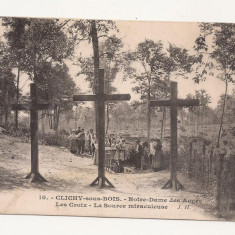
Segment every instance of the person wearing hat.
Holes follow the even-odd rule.
[[[79,126],[77,130],[76,132],[75,130],[75,134],[78,135],[80,132],[81,134],[81,127]]]

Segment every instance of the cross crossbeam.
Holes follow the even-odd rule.
[[[188,100],[178,99],[177,82],[171,82],[170,87],[170,91],[171,95],[170,100],[160,100],[158,101],[154,100],[150,101],[150,106],[154,107],[159,106],[169,106],[170,108],[171,124],[171,148],[170,169],[170,178],[167,182],[162,188],[164,189],[169,188],[174,188],[175,190],[182,189],[184,188],[177,178],[177,154],[178,156],[177,139],[178,137],[177,132],[178,130],[177,125],[178,107],[180,107],[199,106],[199,100],[197,99],[192,99]]]
[[[46,110],[53,109],[54,109],[54,105],[53,104],[45,103],[37,103],[32,105],[31,103],[27,104],[13,104],[12,106],[12,110],[29,110],[29,111],[33,109],[38,110],[43,110],[48,109]]]
[[[100,188],[105,186],[105,181],[110,187],[114,187],[110,181],[105,177],[105,102],[112,101],[117,101],[130,100],[131,97],[130,94],[115,94],[109,95],[104,93],[104,83],[105,85],[104,76],[104,69],[99,69],[98,84],[97,94],[91,95],[74,95],[73,97],[73,101],[93,101],[97,103],[98,108],[96,111],[97,122],[98,132],[97,130],[98,138],[98,160],[99,158],[98,165],[98,177],[91,183],[91,187],[97,183]]]
[[[110,95],[104,94],[96,94],[94,95],[74,95],[73,97],[73,101],[95,101],[99,100],[106,101],[115,101],[130,100],[130,94],[114,94]]]
[[[30,179],[32,183],[33,182],[46,182],[46,180],[39,172],[38,148],[38,110],[51,109],[55,108],[53,104],[45,103],[47,104],[39,103],[37,101],[37,87],[35,83],[31,83],[30,86],[30,90],[31,102],[27,104],[13,104],[12,106],[12,110],[29,110],[30,112],[30,121],[31,141],[31,171],[26,177],[26,179]]]
[[[163,107],[167,106],[171,107],[172,106],[183,107],[198,106],[199,104],[199,100],[197,99],[186,100],[182,99],[178,99],[176,100],[163,100],[153,101],[155,100],[150,101],[152,107],[153,106],[165,106]]]

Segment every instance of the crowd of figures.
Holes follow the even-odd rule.
[[[70,136],[68,137],[70,141],[70,152],[77,155],[81,155],[85,154],[85,153],[93,156],[94,155],[97,142],[93,129],[90,130],[85,133],[85,130],[80,127],[77,128],[79,129],[72,131],[72,132]]]
[[[70,136],[68,138],[70,141],[70,152],[74,154],[79,155],[87,154],[93,156],[94,156],[96,151],[98,148],[98,140],[92,128],[89,131],[85,132],[85,130],[80,127],[77,128],[79,129],[72,131],[72,132]],[[125,150],[126,144],[125,140],[121,135],[117,140],[114,136],[114,134],[110,134],[110,136],[106,136],[105,141],[105,147],[108,148],[106,147],[114,148],[118,150]]]
[[[148,142],[146,141],[141,144],[140,140],[136,140],[135,143],[136,143],[134,152],[136,161],[136,169],[141,169],[143,170],[151,168],[155,171],[158,171],[163,169],[164,167],[164,157],[162,151],[162,144],[160,139],[152,139],[148,145]]]
[[[148,141],[142,142],[138,139],[133,143],[127,143],[123,136],[115,137],[114,133],[109,135],[105,137],[106,166],[108,168],[115,172],[120,173],[124,171],[124,164],[129,165],[130,161],[127,161],[132,157],[132,165],[138,170],[144,170],[152,168],[154,171],[158,171],[164,168],[164,160],[162,152],[162,144],[160,139],[152,139],[149,144]],[[91,156],[94,160],[94,164],[98,164],[98,141],[93,129],[88,130],[90,131],[85,132],[85,130],[78,126],[78,129],[73,131],[69,137],[70,143],[70,152],[78,156],[81,156],[85,154]],[[131,155],[129,149],[130,146],[132,146],[132,156]]]

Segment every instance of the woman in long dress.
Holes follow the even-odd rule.
[[[153,147],[154,147],[155,151],[155,153],[152,157],[152,168],[156,171],[158,171],[162,169],[163,167],[163,162],[162,147],[161,140],[159,139],[157,139],[156,142]]]
[[[68,138],[70,141],[70,152],[74,154],[76,154],[77,150],[77,144],[75,131],[72,131],[72,133]]]

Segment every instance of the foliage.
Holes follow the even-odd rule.
[[[151,40],[146,39],[145,41],[138,44],[135,51],[126,53],[125,57],[124,72],[125,78],[129,78],[133,79],[133,83],[136,83],[136,85],[133,89],[135,92],[140,94],[142,100],[146,99],[148,95],[156,95],[156,90],[157,84],[161,82],[161,77],[164,73],[164,69],[163,65],[164,63],[165,55],[163,51],[163,44],[161,41],[155,42]],[[162,88],[164,88],[164,83],[162,83]]]
[[[5,117],[5,124],[7,124],[9,112],[10,112],[9,105],[13,102],[16,92],[14,80],[15,80],[15,76],[12,72],[12,68],[10,63],[5,52],[6,50],[6,46],[4,43],[0,42],[0,113],[1,117],[4,113]]]
[[[46,62],[57,62],[62,63],[64,59],[70,57],[73,51],[74,46],[63,31],[61,27],[56,19],[39,19],[25,18],[20,21],[20,24],[18,18],[3,18],[3,24],[6,28],[5,36],[7,39],[13,54],[19,47],[22,48],[18,60],[21,59],[22,63],[22,69],[29,74],[30,78],[36,82],[37,78],[32,76],[37,75],[37,68],[41,66],[41,63]],[[18,31],[20,31],[21,36],[19,41],[17,39]]]
[[[4,35],[8,46],[7,51],[8,55],[13,67],[17,67],[22,71],[28,74],[29,78],[37,84],[38,84],[40,97],[47,101],[56,103],[57,105],[56,109],[54,109],[54,118],[57,124],[53,128],[57,128],[59,120],[60,107],[65,109],[72,108],[68,103],[68,97],[71,97],[74,91],[75,84],[72,80],[68,73],[68,69],[64,63],[65,59],[71,58],[74,48],[74,41],[67,36],[63,28],[66,24],[61,24],[59,20],[55,19],[43,19],[21,18],[3,18],[3,26],[5,27],[5,31]]]
[[[113,54],[120,49],[118,43],[120,44],[119,39],[112,35],[109,35],[111,31],[118,31],[114,21],[108,20],[72,20],[68,28],[68,32],[71,38],[75,41],[77,46],[84,41],[88,42],[88,45],[92,43],[93,55],[89,57],[78,56],[77,65],[82,68],[78,75],[83,74],[87,77],[85,78],[90,82],[90,86],[94,92],[95,90],[95,75],[100,66],[98,61],[105,55],[110,58],[110,55]],[[100,46],[100,39],[106,38],[106,41]]]
[[[207,70],[216,69],[217,73],[216,74],[212,72],[210,74],[211,76],[215,76],[225,82],[225,90],[221,117],[220,126],[217,145],[220,146],[221,133],[223,128],[223,124],[225,112],[226,103],[227,99],[228,87],[229,83],[234,83],[235,81],[234,77],[235,69],[234,55],[235,49],[235,28],[234,24],[222,23],[204,23],[200,25],[201,31],[203,35],[200,35],[198,39],[196,40],[196,44],[195,48],[199,53],[203,54],[207,54],[207,60],[211,59],[215,61],[215,65],[210,62],[204,62],[200,67],[204,67],[201,74],[197,72],[196,79],[199,82],[203,74],[208,74]],[[209,49],[208,43],[206,39],[210,40],[211,47]],[[205,81],[205,78],[201,79]]]
[[[125,77],[132,78],[135,85],[133,91],[140,94],[140,98],[144,104],[147,104],[147,130],[148,140],[150,137],[151,114],[150,105],[150,99],[156,98],[159,99],[165,98],[169,96],[169,85],[171,77],[174,73],[177,77],[181,76],[185,77],[184,75],[192,71],[192,65],[200,61],[202,57],[193,56],[189,55],[188,50],[180,48],[170,44],[166,51],[162,42],[162,41],[155,42],[149,39],[145,39],[145,41],[139,43],[135,51],[126,53],[125,57],[124,70]]]
[[[52,103],[56,105],[54,109],[53,121],[50,127],[56,130],[59,124],[59,118],[61,113],[66,113],[71,111],[73,107],[72,97],[78,90],[75,83],[71,77],[68,72],[69,70],[66,64],[55,64],[54,66],[50,63],[44,62],[41,68],[38,69],[38,74],[41,78],[38,82],[39,97],[42,101]],[[51,117],[50,112],[48,117]]]
[[[197,186],[202,187],[210,195],[212,200],[211,202],[214,208],[218,203],[218,187],[221,187],[219,192],[222,196],[220,199],[221,206],[218,208],[222,216],[228,216],[232,213],[229,211],[230,203],[232,202],[234,203],[235,188],[233,187],[234,181],[234,165],[235,161],[234,148],[235,144],[233,138],[231,138],[231,133],[222,137],[224,143],[218,148],[216,148],[216,140],[209,136],[209,138],[200,138],[196,139],[180,138],[179,144],[178,169],[185,174],[190,178],[197,182]],[[224,159],[221,163],[221,155],[222,155]],[[190,144],[192,148],[190,152]]]
[[[176,45],[169,44],[169,48],[167,50],[169,54],[165,63],[166,68],[165,69],[169,75],[173,72],[177,72],[176,76],[180,76],[184,78],[188,78],[185,75],[193,71],[193,66],[196,64],[200,63],[202,59],[202,55],[197,56],[193,55],[190,55],[188,50],[184,48],[180,48],[175,46]]]
[[[208,106],[211,102],[211,97],[207,92],[206,90],[202,89],[200,90],[195,90],[195,94],[194,95],[190,94],[189,93],[186,97],[186,99],[198,99],[199,101],[199,106],[204,107],[208,107]],[[189,106],[189,110],[194,113],[198,114],[198,109],[199,111],[198,107],[192,106],[190,108]]]
[[[38,75],[40,76],[40,80],[38,81],[39,97],[44,101],[45,101],[61,105],[66,110],[71,108],[71,99],[72,95],[76,92],[77,89],[75,83],[69,74],[69,70],[66,64],[58,64],[52,65],[51,63],[45,62],[44,62],[42,66],[43,67],[40,67],[38,71]]]
[[[207,56],[208,61],[208,56],[213,60],[208,62],[203,62],[202,65],[204,67],[203,72],[204,74],[208,74],[208,71],[215,69],[220,72],[216,74],[212,71],[209,75],[211,76],[215,76],[224,81],[228,81],[233,83],[235,82],[234,78],[235,64],[234,60],[235,42],[235,27],[233,24],[217,23],[201,23],[200,26],[202,35],[199,36],[196,40],[195,50],[205,57]],[[199,78],[199,74],[197,74],[198,80]]]
[[[7,47],[5,51],[8,55],[8,60],[12,63],[12,67],[16,67],[20,69],[24,67],[24,61],[25,55],[24,55],[26,47],[26,41],[24,40],[24,36],[27,23],[28,25],[29,23],[29,19],[25,18],[8,18],[8,17],[2,19],[2,24],[5,28],[4,35],[7,41]]]
[[[99,55],[100,65],[105,71],[105,89],[106,93],[112,93],[116,91],[116,88],[112,87],[112,83],[115,79],[118,73],[121,69],[121,65],[122,59],[120,53],[119,53],[123,45],[120,39],[119,39],[114,35],[113,35],[109,38],[101,42],[100,41],[99,51]],[[77,62],[76,65],[77,65],[81,68],[80,71],[77,75],[77,76],[81,75],[85,75],[86,82],[87,81],[89,81],[89,84],[91,88],[94,86],[94,62],[92,58],[93,57],[79,57]]]

